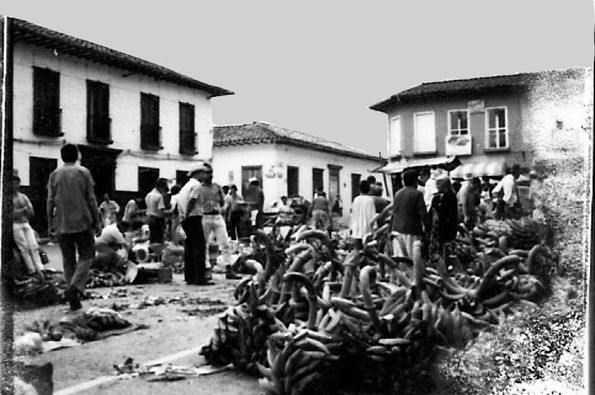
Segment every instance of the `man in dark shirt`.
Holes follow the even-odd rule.
[[[426,213],[426,208],[423,193],[417,189],[417,173],[411,170],[408,170],[403,173],[403,178],[404,188],[400,189],[395,195],[393,204],[392,225],[392,229],[394,237],[393,242],[393,251],[396,256],[402,256],[411,257],[413,249],[413,242],[420,241],[423,234],[423,224]]]
[[[101,223],[96,198],[94,192],[94,182],[88,169],[76,164],[78,153],[76,146],[68,144],[61,148],[61,155],[64,165],[50,174],[48,185],[47,213],[50,230],[55,229],[63,259],[64,276],[68,285],[64,293],[72,311],[81,309],[80,297],[83,295],[91,264],[95,254],[94,241],[94,230],[98,235],[101,231]],[[76,255],[78,251],[79,258],[77,263]]]
[[[249,185],[244,197],[245,202],[250,204],[252,213],[252,222],[253,226],[260,227],[262,221],[264,202],[264,194],[262,189],[261,189],[259,180],[254,177],[249,179]]]

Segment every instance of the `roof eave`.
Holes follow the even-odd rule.
[[[43,46],[51,46],[67,54],[110,66],[149,76],[195,89],[202,90],[210,94],[209,98],[234,94],[234,92],[218,86],[208,84],[153,63],[116,50],[43,27],[30,22],[11,17],[11,31],[16,38],[34,45]]]

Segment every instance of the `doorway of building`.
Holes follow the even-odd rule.
[[[351,176],[351,200],[353,201],[359,194],[359,185],[361,180],[361,176],[360,174],[352,173]]]
[[[340,198],[340,171],[341,167],[337,166],[329,165],[329,201],[334,203],[337,198]]]
[[[290,198],[295,197],[299,195],[299,168],[294,166],[287,166],[287,196]]]
[[[313,168],[312,170],[313,188],[313,193],[316,191],[320,189],[324,189],[323,184],[323,179],[324,169],[317,168]]]
[[[260,183],[261,188],[263,187],[262,172],[262,166],[242,166],[241,170],[242,172],[242,187],[241,192],[244,197],[249,183],[249,180],[254,177],[258,179]]]
[[[98,203],[102,200],[102,196],[107,192],[113,199],[115,190],[115,174],[117,157],[121,151],[116,149],[102,148],[79,145],[79,149],[81,153],[81,165],[89,169],[95,183],[94,190]]]
[[[31,226],[42,236],[48,236],[47,232],[48,228],[47,217],[46,213],[47,207],[47,187],[49,176],[57,167],[57,160],[53,159],[37,157],[29,157],[29,187],[27,194],[33,206],[35,214],[30,220]]]
[[[151,191],[155,186],[156,182],[159,178],[160,173],[158,168],[154,168],[138,166],[138,189],[142,198]]]

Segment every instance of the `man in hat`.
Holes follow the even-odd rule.
[[[51,173],[49,178],[48,185],[47,213],[50,230],[55,229],[62,254],[64,275],[68,285],[64,293],[72,311],[81,309],[80,299],[83,294],[88,277],[91,264],[95,254],[94,241],[94,230],[98,235],[101,231],[101,225],[97,203],[94,191],[94,181],[88,169],[76,164],[78,157],[78,151],[75,145],[67,144],[61,148],[61,155],[64,165]],[[77,251],[79,257],[77,262]]]
[[[185,263],[184,268],[186,284],[205,285],[211,285],[214,283],[207,278],[206,261],[206,243],[202,223],[202,213],[199,206],[196,203],[197,191],[201,182],[204,178],[204,172],[206,169],[205,163],[199,162],[190,169],[188,173],[189,179],[181,189],[177,196],[177,205],[182,228],[186,234],[184,254],[184,259]]]
[[[497,205],[496,218],[499,219],[514,219],[520,216],[520,202],[518,189],[516,180],[520,177],[520,165],[516,163],[512,167],[510,173],[505,176],[501,180],[492,191],[493,196],[496,196]]]
[[[196,190],[196,205],[202,213],[202,225],[204,233],[205,242],[209,242],[210,236],[214,237],[222,253],[223,258],[226,271],[226,278],[235,280],[242,278],[233,269],[231,265],[231,246],[229,242],[225,221],[222,215],[224,203],[224,197],[221,188],[218,184],[212,182],[213,172],[211,165],[205,163],[201,183]]]
[[[252,222],[253,226],[259,227],[262,222],[263,209],[264,203],[264,194],[262,189],[261,189],[259,180],[255,177],[249,178],[249,185],[245,193],[244,200],[251,205],[251,214]]]
[[[167,180],[164,178],[159,178],[156,182],[155,186],[145,197],[145,201],[147,209],[148,223],[150,231],[150,243],[164,243],[164,238],[167,212],[163,196],[168,190]]]

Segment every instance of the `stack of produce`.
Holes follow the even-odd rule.
[[[107,287],[111,287],[124,285],[128,283],[125,278],[125,274],[121,273],[111,272],[106,272],[96,269],[91,269],[89,272],[89,278],[86,285],[87,288]]]
[[[415,243],[413,256],[399,258],[398,262],[379,251],[379,240],[385,243],[386,234],[380,231],[364,240],[364,250],[350,252],[335,247],[342,244],[329,238],[325,232],[303,229],[292,236],[295,242],[274,258],[273,253],[278,247],[261,231],[255,239],[265,245],[266,265],[255,265],[255,276],[241,283],[236,290],[237,303],[222,315],[210,344],[204,347],[202,353],[212,364],[225,364],[231,362],[248,371],[263,376],[260,381],[262,389],[271,394],[311,393],[315,391],[330,392],[353,377],[378,388],[384,388],[401,379],[399,373],[432,355],[437,347],[462,348],[482,330],[498,323],[502,315],[514,312],[520,304],[532,304],[544,295],[544,283],[537,275],[540,264],[537,257],[549,258],[547,249],[538,244],[529,249],[510,249],[499,240],[501,236],[515,237],[519,233],[505,223],[490,224],[491,239],[483,243],[463,229],[459,238],[469,245],[470,258],[453,267],[439,257],[427,262],[421,258],[421,243]],[[529,222],[521,221],[525,234],[524,243],[528,242]]]
[[[99,336],[99,332],[126,328],[133,325],[119,313],[111,309],[103,308],[90,308],[83,314],[71,320],[60,320],[61,332],[71,332],[77,338],[83,341],[91,341],[96,340]]]
[[[507,247],[523,249],[529,249],[540,242],[540,231],[539,224],[535,221],[529,218],[524,218],[520,220],[508,220],[502,221],[492,220],[488,220],[474,228],[472,232],[477,240],[491,239],[497,241],[506,236]]]

